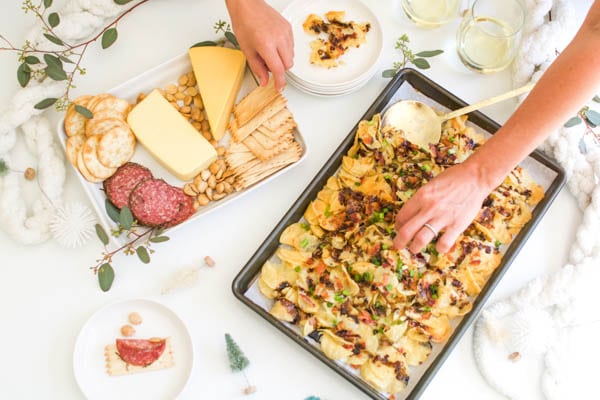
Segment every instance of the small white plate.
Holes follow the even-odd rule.
[[[295,44],[294,50],[295,54],[294,65],[289,71],[299,80],[307,82],[314,85],[326,87],[335,87],[347,85],[362,80],[371,73],[373,65],[377,64],[383,50],[383,33],[379,22],[375,14],[364,4],[358,0],[295,0],[282,12],[283,16],[289,20],[292,26]],[[366,43],[357,48],[351,48],[339,59],[344,63],[337,67],[328,69],[310,64],[310,43],[315,37],[304,32],[302,25],[309,14],[316,14],[323,17],[328,11],[346,11],[345,21],[353,20],[359,23],[368,22],[372,25],[366,37]]]
[[[183,321],[171,310],[160,303],[145,299],[133,299],[112,303],[102,308],[92,315],[84,325],[77,338],[73,356],[73,365],[75,378],[82,392],[88,400],[99,399],[176,399],[187,384],[193,368],[193,347],[191,338]],[[104,353],[104,346],[114,343],[116,338],[121,338],[120,327],[128,323],[128,314],[134,311],[138,312],[143,318],[142,324],[135,326],[136,334],[131,338],[171,337],[175,366],[166,369],[121,376],[109,376],[106,371]]]

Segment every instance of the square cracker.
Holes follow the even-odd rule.
[[[242,126],[238,125],[236,119],[233,119],[230,126],[232,135],[236,141],[241,142],[262,124],[285,107],[288,101],[283,96],[279,95],[275,100],[257,114],[246,124]]]
[[[238,126],[242,126],[249,122],[254,117],[265,107],[276,99],[281,94],[275,89],[273,77],[265,86],[260,86],[248,93],[234,108],[234,115]]]
[[[292,141],[289,140],[285,141],[280,141],[274,146],[268,149],[264,147],[252,136],[248,136],[243,142],[258,159],[262,161],[269,160],[289,147]]]

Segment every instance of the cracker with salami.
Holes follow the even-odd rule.
[[[111,376],[127,375],[134,373],[151,371],[169,368],[175,366],[170,338],[152,338],[148,339],[116,339],[115,343],[105,346],[106,371]]]

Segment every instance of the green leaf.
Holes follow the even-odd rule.
[[[199,42],[191,46],[191,48],[200,47],[210,47],[219,45],[216,42],[212,41],[201,41],[203,42]]]
[[[115,3],[119,5],[124,5],[132,1],[133,0],[114,0]]]
[[[136,252],[138,257],[143,263],[148,264],[150,261],[150,257],[147,250],[144,246],[139,246],[136,248]]]
[[[59,13],[54,12],[48,16],[48,21],[49,25],[53,28],[60,24],[60,18],[58,14]]]
[[[65,80],[67,79],[67,75],[63,68],[53,65],[48,65],[45,70],[47,76],[54,80],[59,81]]]
[[[567,121],[564,125],[564,127],[572,127],[577,125],[581,123],[582,121],[580,117],[576,116],[577,117],[573,117]]]
[[[49,54],[44,54],[43,58],[47,66],[53,66],[62,69],[63,67],[62,61],[57,57],[53,55]]]
[[[106,199],[105,202],[105,209],[110,219],[116,223],[120,223],[120,214],[118,209],[110,200]]]
[[[27,63],[25,62],[21,64],[20,64],[17,70],[17,75],[18,81],[21,86],[21,87],[25,87],[29,83],[31,76],[31,70]]]
[[[396,74],[397,73],[395,69],[387,69],[382,72],[382,77],[387,78],[393,78]]]
[[[422,69],[429,69],[430,67],[430,65],[428,61],[423,58],[415,58],[413,61],[413,63],[417,68]]]
[[[156,236],[161,236],[165,229],[162,225],[154,230],[153,234],[156,238]]]
[[[75,62],[74,62],[68,58],[64,56],[60,55],[59,58],[61,60],[64,62],[72,64],[75,64]]]
[[[225,32],[225,36],[238,50],[239,48],[239,44],[236,37],[233,32],[227,31]]]
[[[428,58],[429,57],[433,57],[443,53],[445,51],[441,50],[433,50],[429,51],[423,51],[415,54],[415,56],[420,57],[424,57]]]
[[[118,34],[117,29],[113,27],[106,30],[102,36],[101,43],[102,48],[105,49],[109,47],[117,40]]]
[[[34,56],[28,56],[24,59],[26,63],[32,65],[41,63],[38,57]]]
[[[600,113],[594,110],[588,109],[585,114],[587,119],[594,127],[600,125]]]
[[[164,242],[169,240],[170,238],[166,236],[156,236],[149,239],[151,241],[149,242],[158,243]]]
[[[43,3],[45,8],[47,8],[51,7],[51,6],[53,2],[53,0],[44,0]]]
[[[596,95],[593,97],[593,101],[599,103],[600,103],[600,95]]]
[[[62,46],[64,45],[64,42],[62,40],[55,36],[47,33],[44,33],[44,36],[51,42],[57,45]]]
[[[88,119],[92,119],[93,118],[93,114],[90,110],[83,106],[76,104],[75,107],[74,107],[77,112],[83,116]]]
[[[45,109],[53,105],[59,99],[55,98],[47,98],[43,100],[34,105],[34,108],[40,110]]]
[[[104,263],[98,270],[98,279],[99,285],[102,291],[107,292],[111,287],[114,280],[114,271],[112,267],[109,263]]]
[[[132,227],[133,221],[133,216],[129,207],[125,206],[121,209],[119,217],[119,221],[121,225],[124,229],[128,230]]]
[[[99,224],[95,224],[95,227],[96,233],[101,242],[106,246],[109,242],[109,239],[107,234],[103,227]]]

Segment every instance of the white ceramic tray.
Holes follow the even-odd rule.
[[[187,52],[149,70],[107,92],[134,104],[139,93],[147,93],[156,88],[163,88],[170,83],[176,83],[179,76],[193,70]],[[217,209],[241,197],[250,191],[263,185],[289,170],[305,159],[307,151],[306,145],[297,128],[294,132],[295,140],[301,145],[302,153],[300,160],[289,165],[250,187],[238,192],[234,192],[221,200],[212,202],[208,205],[200,208],[189,219],[178,225],[169,229],[171,233],[182,225],[192,223],[204,215]],[[105,203],[106,197],[102,189],[102,183],[91,183],[84,179],[77,169],[73,167],[80,182],[96,211],[102,226],[109,232],[111,228],[116,228],[115,224],[108,216],[105,209]],[[161,178],[173,186],[183,187],[185,182],[180,180],[171,174],[138,143],[132,161],[148,167],[152,172],[155,178]],[[246,72],[238,97],[237,102],[251,90],[255,88],[256,84],[250,73]],[[64,151],[66,144],[66,135],[64,129],[64,119],[60,120],[57,129],[58,137]],[[110,235],[112,241],[117,245],[122,245],[126,242],[125,234],[118,237]],[[230,137],[229,132],[220,143],[227,144]]]

